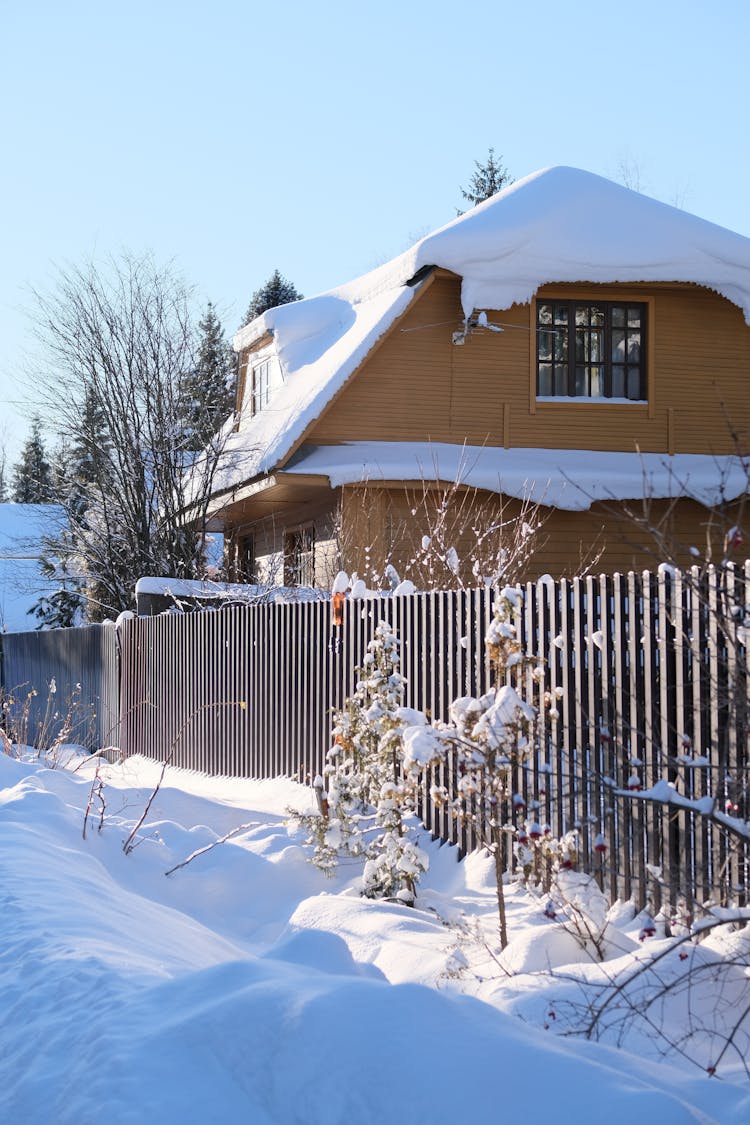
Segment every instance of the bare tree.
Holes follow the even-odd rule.
[[[61,270],[55,290],[36,294],[35,326],[41,349],[41,365],[35,376],[43,388],[51,416],[73,452],[69,464],[65,527],[46,545],[65,573],[80,580],[87,618],[94,620],[115,614],[133,605],[135,581],[142,575],[155,574],[178,578],[203,577],[203,530],[212,481],[221,455],[221,440],[215,437],[204,451],[196,454],[184,429],[185,399],[196,360],[190,289],[170,268],[158,268],[151,257],[124,256],[101,267],[93,264]]]

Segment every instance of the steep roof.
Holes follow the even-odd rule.
[[[220,475],[218,489],[270,470],[284,461],[325,406],[415,297],[422,272],[437,265],[460,276],[462,309],[467,318],[474,310],[507,308],[528,301],[542,284],[558,282],[691,282],[714,290],[741,308],[750,325],[750,239],[587,172],[567,167],[553,167],[531,174],[415,244],[412,248],[369,274],[318,297],[270,310],[237,333],[233,342],[237,351],[272,333],[284,380],[267,407],[228,440],[227,467]]]

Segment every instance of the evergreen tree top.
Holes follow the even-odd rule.
[[[490,147],[486,163],[475,160],[475,171],[470,182],[468,191],[461,187],[462,197],[474,206],[490,198],[506,186],[513,182],[511,175],[502,163],[502,157],[495,159],[494,148]]]
[[[244,323],[248,324],[267,310],[303,299],[303,294],[298,291],[292,282],[282,276],[277,268],[265,284],[253,293]]]
[[[32,504],[50,503],[54,500],[51,468],[42,437],[41,421],[38,415],[32,419],[31,434],[22,448],[20,457],[13,471],[12,499],[17,503]]]

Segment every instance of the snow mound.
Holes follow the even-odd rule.
[[[210,778],[170,769],[131,855],[121,848],[159,774],[159,766],[139,759],[99,766],[108,808],[101,833],[91,821],[84,840],[81,827],[97,763],[88,759],[75,774],[0,756],[0,990],[0,1119],[31,1125],[155,1120],[161,1123],[248,1121],[256,1125],[373,1125],[422,1118],[449,1125],[469,1119],[496,1120],[499,1095],[507,1119],[526,1119],[541,1073],[556,1120],[599,1125],[604,1108],[610,1125],[630,1125],[635,1120],[732,1124],[747,1120],[748,1098],[740,1088],[594,1043],[569,1041],[514,1018],[496,1006],[442,987],[429,966],[444,965],[451,933],[434,911],[365,901],[356,894],[351,870],[328,882],[306,862],[284,823],[285,807],[310,799],[308,792],[284,779],[270,783]],[[437,855],[425,900],[446,890],[478,905],[485,892],[487,858],[457,865],[454,851],[427,844]],[[166,878],[164,871],[195,849],[242,825],[241,833]],[[517,901],[510,912],[520,926]]]

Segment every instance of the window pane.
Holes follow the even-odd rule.
[[[627,356],[629,362],[634,363],[639,363],[641,358],[640,337],[640,332],[634,331],[629,331],[627,339],[628,339]]]
[[[592,326],[603,327],[605,319],[604,309],[600,306],[592,306],[590,310],[590,322]]]
[[[546,325],[552,323],[552,306],[548,304],[541,305],[538,305],[538,320],[539,324]]]
[[[551,360],[554,336],[552,332],[546,331],[540,331],[538,335],[538,358],[541,360]]]
[[[602,371],[600,367],[588,367],[589,374],[590,394],[593,397],[601,397],[603,394]]]
[[[613,365],[612,370],[612,397],[618,398],[622,398],[626,397],[625,369],[623,365]]]
[[[554,334],[554,357],[557,362],[567,362],[568,356],[568,334],[567,330],[557,330]]]
[[[641,387],[641,378],[639,370],[630,368],[628,372],[627,385],[627,397],[631,399],[640,399],[643,397]]]
[[[576,306],[575,313],[575,321],[577,326],[586,326],[589,322],[589,307],[584,305],[585,306]]]
[[[618,306],[613,306],[611,310],[611,322],[614,327],[625,327],[625,308]]]
[[[552,364],[539,364],[538,387],[538,394],[541,396],[548,396],[552,394]]]
[[[604,359],[604,347],[603,332],[599,331],[594,331],[589,334],[589,354],[587,358],[598,363]]]
[[[588,397],[587,370],[584,366],[580,365],[576,367],[575,386],[575,393],[577,396]]]
[[[640,327],[641,321],[641,308],[637,307],[628,307],[628,326],[633,327]]]
[[[555,324],[568,324],[568,309],[566,305],[560,305],[554,305],[554,318]]]
[[[559,365],[555,367],[554,384],[554,394],[560,396],[568,396],[568,369],[566,365]]]
[[[587,334],[584,329],[576,329],[576,362],[583,362],[587,357],[587,352],[586,341]]]
[[[613,329],[611,335],[611,359],[613,363],[618,362],[623,362],[625,357],[625,332],[621,330]]]

